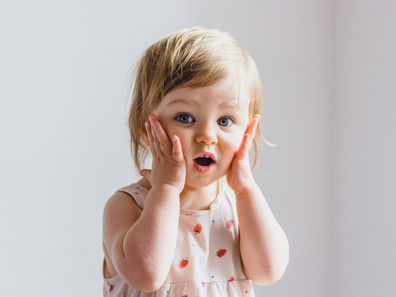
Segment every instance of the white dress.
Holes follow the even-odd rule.
[[[141,292],[132,287],[117,275],[110,278],[104,279],[103,296],[108,297],[204,297],[226,297],[255,296],[251,280],[247,279],[243,271],[239,245],[239,226],[236,208],[235,194],[223,176],[218,195],[208,210],[196,210],[180,209],[180,215],[178,236],[174,259],[166,280],[160,289],[154,292]],[[143,209],[148,190],[135,183],[117,190],[133,196],[139,207]]]

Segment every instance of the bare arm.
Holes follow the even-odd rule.
[[[255,282],[262,284],[272,284],[281,278],[288,264],[289,258],[289,244],[286,236],[274,217],[264,196],[257,184],[248,188],[237,196],[237,209],[239,221],[240,235],[240,249],[246,275]]]
[[[107,232],[108,242],[112,242],[112,256],[121,276],[134,287],[144,291],[156,291],[165,281],[172,263],[176,247],[180,212],[180,201],[179,194],[184,188],[186,172],[186,166],[179,137],[174,135],[171,142],[156,116],[150,115],[150,120],[145,122],[147,133],[147,138],[153,158],[152,170],[145,169],[140,172],[149,182],[152,187],[147,196],[144,208],[140,215],[136,215],[136,209],[132,208],[126,210],[121,206],[116,205],[113,214],[108,216],[107,222],[108,228]],[[117,235],[112,235],[113,230]]]
[[[259,114],[255,114],[251,119],[246,127],[245,133],[235,154],[226,179],[236,195],[237,214],[239,221],[240,243],[241,256],[246,276],[253,281],[260,284],[272,284],[279,280],[283,274],[288,264],[289,258],[289,247],[287,237],[277,222],[271,211],[269,206],[261,190],[257,184],[252,173],[248,153],[251,147],[260,116]]]
[[[122,247],[124,258],[120,259],[129,270],[126,276],[133,282],[140,280],[148,285],[149,291],[158,289],[166,279],[173,260],[177,239],[180,208],[179,195],[178,190],[171,186],[162,186],[158,188],[152,188],[148,194],[143,212],[139,218],[128,231],[125,236]]]

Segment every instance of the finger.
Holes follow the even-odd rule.
[[[142,176],[146,179],[151,183],[150,177],[151,175],[151,170],[149,169],[141,169],[139,172],[141,176]]]
[[[172,145],[167,134],[163,128],[161,124],[157,119],[153,119],[153,124],[156,137],[159,143],[159,147],[160,147],[162,153],[166,156],[171,156],[172,150]]]
[[[260,115],[259,114],[255,114],[252,119],[251,119],[247,128],[245,132],[246,133],[250,134],[253,138],[255,136],[256,128],[257,128],[260,117]]]
[[[163,153],[160,147],[160,146],[154,126],[152,122],[150,123],[152,132],[154,141],[153,140],[155,151],[157,156],[163,156]]]
[[[260,115],[259,114],[255,114],[249,122],[249,123],[247,126],[245,133],[250,135],[248,145],[247,151],[249,151],[251,147],[253,139],[255,136],[256,131],[260,117]]]
[[[239,148],[237,154],[236,158],[240,160],[244,159],[248,151],[250,139],[250,134],[246,133],[243,137]]]
[[[149,142],[150,150],[153,156],[156,155],[156,151],[154,145],[154,141],[152,131],[151,132],[151,127],[148,121],[146,121],[145,124],[147,134]]]
[[[180,141],[181,140],[177,137],[179,136],[174,135],[172,141],[173,145],[172,149],[172,153],[173,159],[177,162],[181,162],[185,159],[184,158]]]
[[[255,137],[258,124],[260,119],[260,115],[256,114],[257,115],[254,115],[252,120],[251,122],[250,131],[246,133],[250,134],[250,136],[248,150],[249,151],[251,147],[253,138]]]
[[[258,126],[260,118],[260,114],[259,116],[258,114],[254,116],[253,119],[253,124],[251,133],[250,133],[252,137],[254,137],[256,132],[256,130]]]
[[[149,121],[151,133],[152,134],[153,142],[156,140],[156,135],[154,129],[152,118],[151,114],[149,117]]]

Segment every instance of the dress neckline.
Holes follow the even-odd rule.
[[[180,208],[180,212],[188,215],[193,213],[196,214],[204,214],[209,213],[218,206],[218,205],[221,200],[222,193],[224,192],[224,182],[223,178],[222,178],[218,180],[217,185],[217,191],[216,198],[213,200],[208,209],[203,210],[195,209]],[[133,183],[134,186],[142,191],[146,194],[148,193],[149,189],[136,183]]]

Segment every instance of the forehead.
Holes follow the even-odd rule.
[[[250,93],[241,75],[230,75],[230,76],[209,86],[190,88],[191,87],[185,88],[181,87],[171,91],[162,100],[161,104],[170,107],[178,105],[205,106],[211,106],[215,105],[220,108],[227,108],[244,109],[249,106]]]

